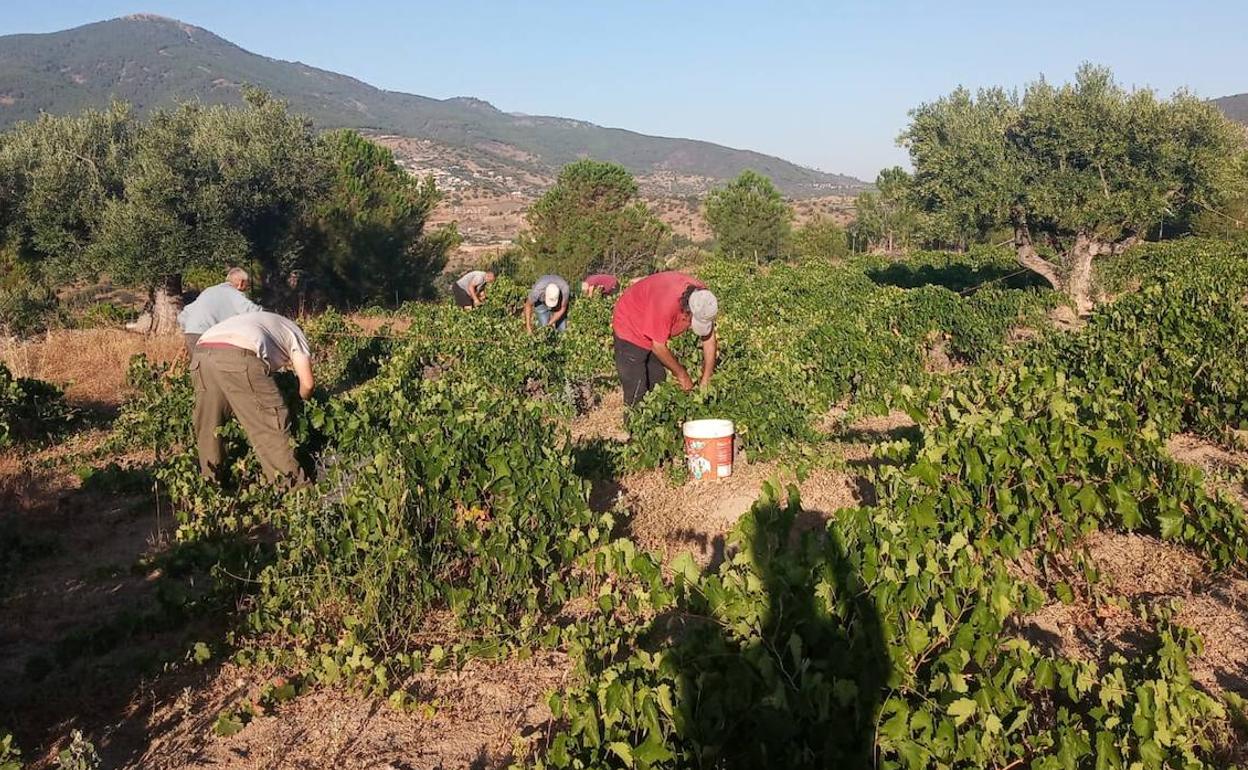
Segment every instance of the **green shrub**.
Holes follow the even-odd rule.
[[[36,438],[46,438],[57,434],[67,426],[72,417],[72,412],[64,402],[61,389],[41,380],[14,377],[11,372],[4,364],[0,364],[0,449],[21,441]]]

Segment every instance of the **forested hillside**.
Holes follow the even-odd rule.
[[[435,99],[379,89],[355,79],[296,62],[281,61],[251,53],[207,31],[172,19],[141,15],[87,25],[53,34],[0,36],[0,129],[42,113],[69,114],[89,106],[105,107],[112,98],[127,101],[143,112],[181,100],[196,99],[208,103],[239,104],[243,84],[260,87],[289,102],[293,110],[311,117],[319,127],[369,129],[434,140],[453,147],[470,148],[487,157],[549,170],[586,156],[616,162],[639,174],[667,172],[724,180],[749,167],[770,177],[788,193],[805,196],[862,188],[861,180],[805,168],[772,156],[693,140],[656,137],[566,118],[508,114],[481,100],[470,98]]]

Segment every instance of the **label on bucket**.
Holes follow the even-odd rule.
[[[699,438],[685,437],[685,447],[689,470],[694,480],[700,480],[706,477],[723,478],[731,476],[732,472],[733,446],[733,435],[714,438]]]

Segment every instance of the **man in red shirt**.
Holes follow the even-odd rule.
[[[717,345],[714,323],[717,313],[717,300],[702,282],[684,273],[669,271],[648,276],[625,289],[616,304],[613,315],[614,355],[626,405],[633,405],[654,387],[665,380],[669,370],[675,375],[681,388],[686,391],[693,389],[692,378],[669,349],[668,341],[690,329],[701,338],[703,355],[701,385],[707,386],[715,368]]]
[[[619,281],[614,275],[606,274],[593,274],[586,277],[581,284],[581,290],[582,296],[589,297],[599,295],[605,296],[615,294],[619,288]]]

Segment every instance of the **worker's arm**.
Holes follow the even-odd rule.
[[[656,342],[652,343],[652,351],[664,366],[675,375],[682,390],[687,391],[693,389],[693,382],[685,369],[671,352],[666,343]]]
[[[474,307],[483,303],[484,299],[483,291],[479,291],[478,286],[470,283],[467,288],[467,292],[472,300]],[[481,284],[481,289],[484,290],[484,284]]]
[[[524,310],[524,318],[526,330],[531,335],[533,331],[532,319],[533,317],[533,301],[530,299],[526,299]]]
[[[550,324],[552,326],[556,326],[559,322],[567,313],[569,305],[566,296],[565,296],[559,308],[558,307],[552,316]]]
[[[715,369],[717,358],[717,334],[713,327],[711,333],[706,337],[702,339],[702,344],[703,362],[701,380],[701,387],[707,387]]]
[[[307,356],[297,352],[291,355],[291,364],[299,382],[299,395],[305,401],[311,397],[315,383],[313,375],[311,359]]]

